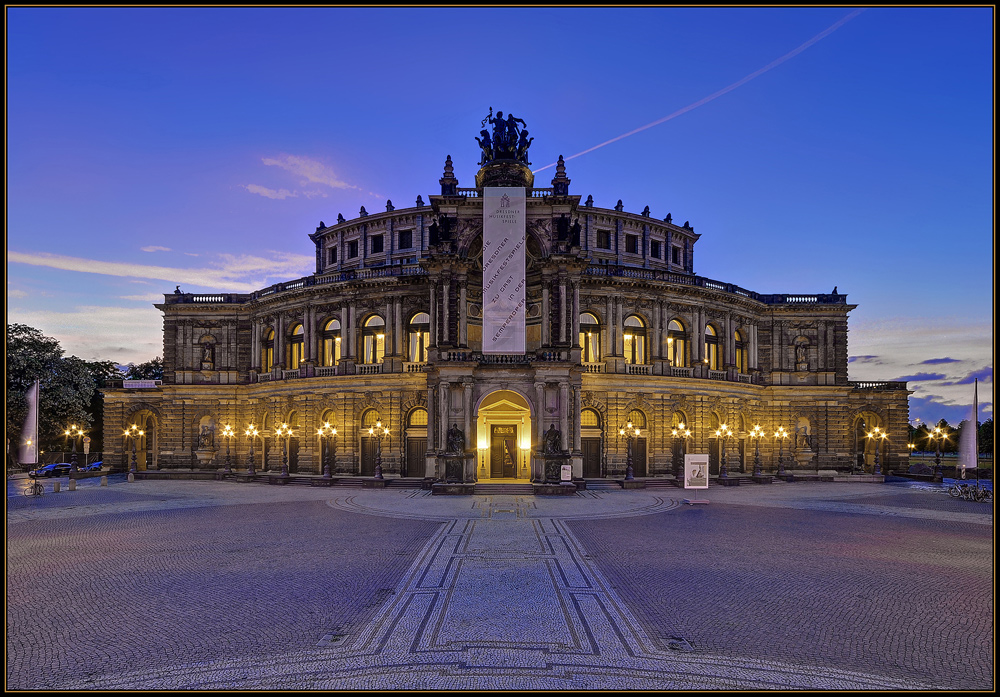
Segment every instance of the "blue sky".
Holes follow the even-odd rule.
[[[152,305],[179,283],[186,292],[244,292],[312,273],[315,259],[308,235],[323,220],[383,209],[388,198],[398,209],[437,191],[445,157],[451,154],[460,186],[472,186],[479,156],[475,138],[489,107],[522,117],[534,139],[530,154],[538,185],[547,185],[559,154],[567,159],[570,190],[609,208],[622,198],[626,210],[690,222],[699,234],[694,272],[763,293],[827,293],[835,286],[851,301],[850,379],[910,381],[912,418],[956,424],[970,413],[973,379],[979,377],[980,420],[993,416],[993,7],[939,8],[412,8],[7,8],[7,320],[35,326],[81,358],[139,362],[162,354],[161,315]]]

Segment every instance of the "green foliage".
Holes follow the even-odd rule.
[[[993,448],[994,426],[992,417],[984,422],[980,422],[978,429],[978,441],[980,453],[993,453]]]
[[[138,364],[129,363],[124,377],[129,380],[152,379],[163,379],[163,371],[164,373],[162,358],[158,356],[152,360]]]
[[[35,380],[40,380],[39,427],[38,441],[41,449],[49,450],[63,447],[63,431],[71,424],[82,426],[88,433],[93,422],[90,410],[96,387],[96,382],[87,362],[74,356],[65,357],[58,341],[27,325],[7,324],[6,338],[7,360],[7,410],[6,425],[8,440],[14,453],[21,439],[21,433],[27,413],[26,393]]]

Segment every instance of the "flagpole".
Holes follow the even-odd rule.
[[[974,403],[972,425],[974,429],[973,445],[974,447],[974,462],[977,474],[977,488],[978,490],[980,477],[978,465],[978,378],[976,378],[974,385]]]

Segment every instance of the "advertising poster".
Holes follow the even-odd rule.
[[[709,459],[708,454],[686,454],[684,465],[684,480],[683,484],[685,489],[707,489],[709,486],[708,476],[709,468]]]

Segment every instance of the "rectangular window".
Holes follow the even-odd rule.
[[[371,236],[371,253],[374,254],[382,253],[384,248],[383,245],[383,239],[384,239],[382,235]]]
[[[650,256],[659,259],[661,256],[661,242],[653,240],[655,241],[651,241]]]
[[[611,249],[610,238],[610,230],[597,230],[597,247],[603,249]]]
[[[638,236],[634,235],[626,235],[626,252],[629,253],[634,254],[638,253]]]
[[[358,240],[348,242],[348,258],[356,258],[358,255]]]
[[[672,263],[676,265],[680,265],[680,248],[676,246],[672,246]]]
[[[412,248],[412,230],[404,230],[399,232],[399,249],[407,249]]]
[[[337,247],[330,247],[328,250],[328,264],[335,264],[337,261]]]

